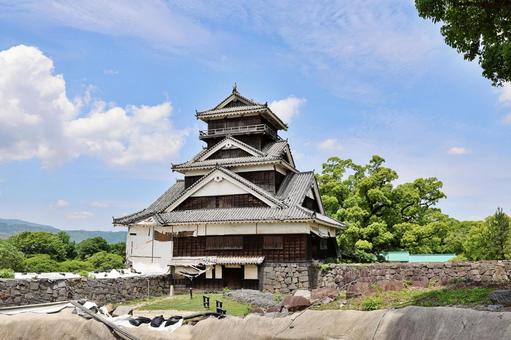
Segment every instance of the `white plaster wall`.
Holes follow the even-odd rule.
[[[193,194],[192,197],[201,196],[208,196],[227,195],[242,194],[246,194],[247,191],[225,179],[223,179],[219,182],[214,181],[216,180],[212,180]]]
[[[257,265],[245,265],[244,268],[244,279],[258,279],[258,270]]]
[[[130,226],[128,230],[127,251],[127,257],[135,270],[145,273],[160,273],[168,271],[168,265],[172,257],[173,245],[173,241],[158,241],[154,240],[154,230],[157,230],[161,232],[169,232],[168,228],[161,227],[141,226]]]

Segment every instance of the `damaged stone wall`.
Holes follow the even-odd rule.
[[[314,269],[310,262],[299,262],[295,263],[266,263],[260,267],[260,289],[267,292],[287,294],[292,293],[298,289],[310,289],[313,277]]]
[[[369,264],[337,264],[323,265],[317,276],[317,287],[332,287],[342,290],[346,290],[349,298],[378,290],[398,290],[410,286],[417,287],[446,286],[454,284],[497,286],[511,283],[511,261],[480,261],[476,262],[415,263],[391,263]]]
[[[34,279],[30,280],[22,279],[0,279],[0,306],[23,305],[57,301],[74,300],[84,298],[92,300],[99,304],[111,302],[117,302],[150,296],[159,296],[169,294],[170,288],[170,277],[167,275],[155,275],[153,276],[141,276],[118,278],[90,279],[84,278],[62,279],[57,280],[45,279]]]

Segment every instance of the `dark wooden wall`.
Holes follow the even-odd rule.
[[[271,170],[266,171],[239,172],[238,175],[246,179],[264,189],[273,193],[276,193],[279,189],[285,177],[286,176],[277,171]],[[203,176],[185,176],[185,187],[186,189],[202,177]]]
[[[220,150],[212,154],[208,159],[225,159],[232,158],[245,157],[252,156],[252,155],[245,151],[241,149],[226,149]]]
[[[281,235],[283,240],[282,249],[263,249],[263,235],[242,235],[243,249],[206,249],[206,238],[216,238],[219,236],[190,237],[174,238],[174,256],[265,256],[265,261],[272,262],[285,262],[302,261],[308,259],[308,251],[307,247],[308,241],[308,235]]]
[[[204,209],[227,208],[257,207],[267,207],[269,206],[251,194],[238,194],[236,195],[227,195],[211,196],[191,197],[188,198],[175,208],[175,210],[189,210]]]
[[[284,235],[275,235],[282,237],[282,249],[264,249],[263,244],[265,235],[247,235],[241,236],[243,245],[241,249],[206,249],[206,238],[215,238],[223,236],[182,237],[178,237],[174,238],[173,256],[179,257],[180,256],[265,256],[265,262],[296,262],[309,260],[311,256],[309,249],[309,235],[303,234],[288,234]]]

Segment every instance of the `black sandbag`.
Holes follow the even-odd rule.
[[[159,327],[165,320],[162,315],[156,317],[151,320],[150,325],[152,327]]]
[[[184,318],[181,316],[173,316],[166,320],[165,327],[167,327],[171,325],[173,325],[178,322]]]
[[[151,319],[147,317],[142,316],[138,316],[136,319],[141,323],[142,323],[146,324],[151,322]]]
[[[138,327],[141,323],[140,321],[136,319],[131,318],[127,320],[129,321],[128,322],[132,325]]]

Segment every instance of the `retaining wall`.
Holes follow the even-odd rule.
[[[298,289],[308,289],[312,288],[313,275],[316,272],[313,265],[309,262],[298,262],[296,263],[267,263],[262,266],[260,270],[260,289],[264,291],[275,293],[281,293],[285,294],[292,293]]]
[[[0,279],[0,306],[21,305],[49,302],[71,300],[85,298],[95,301],[98,305],[110,302],[117,302],[150,296],[156,296],[169,294],[170,288],[170,277],[167,275],[156,275],[154,276],[141,276],[118,278],[90,279],[84,278],[62,279],[55,280],[47,279],[34,279],[30,280],[22,279]]]
[[[474,262],[416,263],[392,263],[370,264],[336,264],[326,265],[318,272],[317,281],[318,287],[332,287],[342,290],[347,290],[347,296],[357,296],[377,289],[388,290],[398,290],[408,286],[422,287],[437,286],[445,286],[453,284],[459,284],[489,286],[503,286],[511,284],[511,261],[479,261]]]

